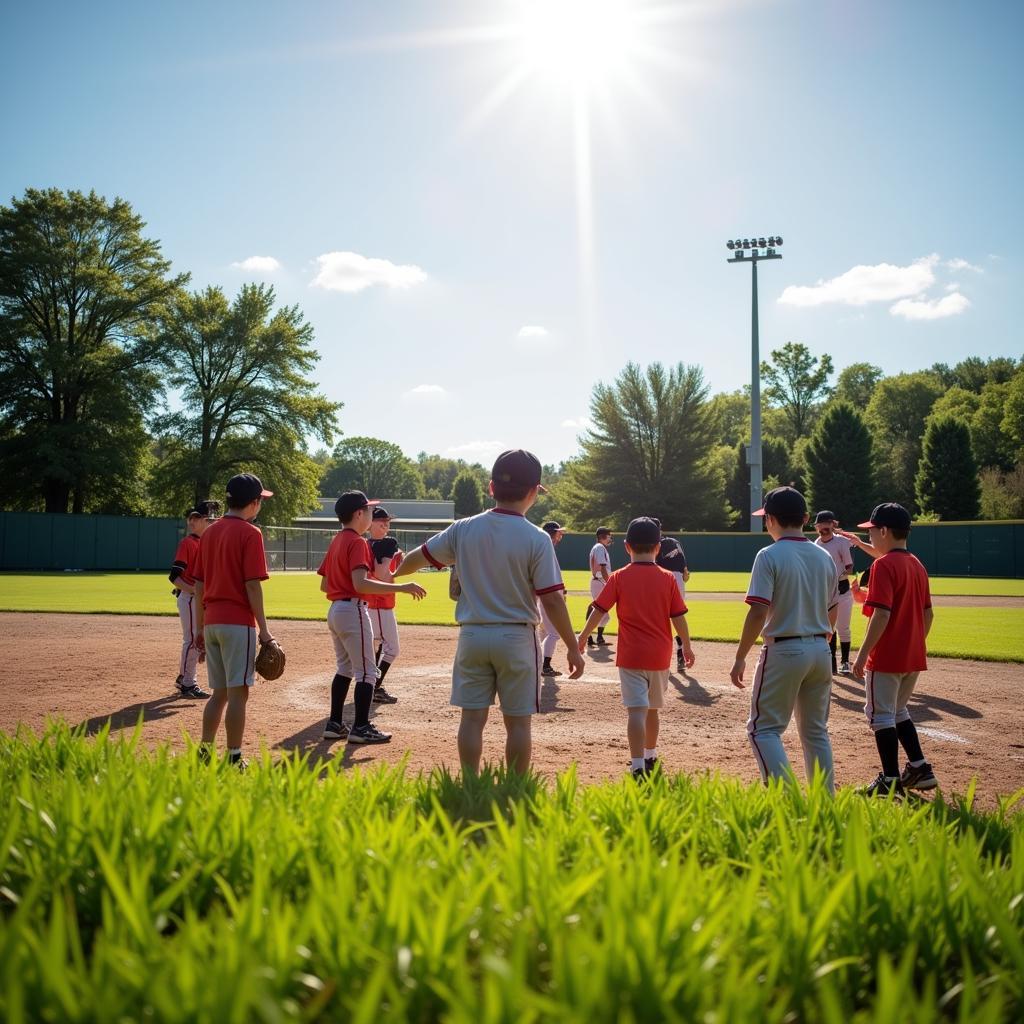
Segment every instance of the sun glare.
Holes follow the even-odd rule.
[[[625,68],[637,39],[638,24],[626,0],[532,0],[524,9],[522,34],[526,60],[531,70],[557,83],[575,88],[598,85]]]

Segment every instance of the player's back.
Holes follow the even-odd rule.
[[[760,551],[756,557],[751,582],[751,595],[769,603],[771,608],[764,629],[765,637],[817,635],[832,632],[828,617],[829,607],[835,602],[838,577],[834,561],[824,550],[801,537],[784,537]]]

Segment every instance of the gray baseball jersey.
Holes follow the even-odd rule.
[[[828,612],[838,601],[838,578],[833,560],[820,548],[803,538],[786,536],[759,551],[754,560],[746,602],[750,604],[760,603],[771,606],[762,634],[767,639],[782,636],[811,636],[831,633]]]
[[[825,551],[833,560],[839,575],[844,576],[848,574],[847,566],[852,565],[853,561],[852,544],[845,538],[834,534],[829,541],[823,541],[820,537],[813,543]]]
[[[549,535],[517,513],[495,507],[479,515],[457,521],[424,544],[421,549],[426,559],[438,569],[456,562],[461,588],[454,615],[459,625],[537,624],[539,620],[536,597],[543,594],[564,589],[560,568]]]

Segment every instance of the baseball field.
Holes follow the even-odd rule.
[[[693,576],[689,617],[698,661],[686,674],[673,673],[659,745],[666,773],[641,787],[624,778],[627,754],[612,652],[593,654],[582,680],[546,679],[534,731],[535,775],[523,779],[492,772],[470,782],[454,777],[456,712],[446,703],[455,638],[445,575],[422,573],[428,599],[399,602],[403,650],[387,680],[400,703],[375,710],[375,721],[396,737],[387,747],[355,748],[321,740],[332,661],[317,582],[310,574],[275,575],[266,589],[271,625],[290,655],[284,679],[257,686],[250,703],[246,774],[199,762],[193,748],[203,704],[172,695],[180,635],[166,579],[158,575],[71,574],[0,576],[0,644],[10,671],[0,712],[0,1019],[7,1021],[654,1021],[1012,1021],[1024,1014],[1024,718],[1020,705],[1024,597],[1018,580],[984,592],[989,581],[937,581],[935,642],[962,657],[935,657],[911,708],[942,788],[936,800],[867,803],[855,790],[878,771],[859,682],[836,679],[831,718],[839,794],[830,801],[818,786],[761,788],[744,730],[750,695],[727,681],[733,646],[708,637],[735,638],[744,613],[741,577]],[[574,623],[582,622],[587,578],[566,574]],[[493,721],[485,735],[485,759],[496,764],[502,755],[502,727]],[[792,730],[785,738],[799,780],[804,774]]]

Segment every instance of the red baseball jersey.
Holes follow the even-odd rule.
[[[372,569],[372,556],[367,541],[353,529],[346,527],[334,537],[317,572],[327,580],[326,598],[331,601],[352,598],[364,599],[367,595],[361,595],[355,589],[352,582],[352,572],[359,568],[365,568],[368,574]]]
[[[187,534],[179,543],[175,555],[173,566],[181,570],[180,577],[187,584],[194,585],[195,581],[193,571],[198,553],[201,538],[195,534]]]
[[[927,571],[919,560],[907,550],[897,548],[876,559],[871,565],[870,586],[862,613],[870,618],[876,608],[889,610],[890,618],[881,638],[868,656],[867,669],[894,674],[927,670],[924,618],[925,610],[931,607],[930,589]]]
[[[391,609],[395,608],[396,604],[396,595],[393,593],[376,595],[372,594],[368,595],[364,595],[367,601],[368,606],[372,608]],[[402,553],[398,552],[389,561],[388,571],[393,575],[402,560]],[[371,548],[371,558],[372,556],[372,546]]]
[[[673,573],[659,567],[653,562],[632,562],[627,566],[613,572],[594,603],[595,607],[606,613],[616,606],[619,626],[615,665],[629,669],[661,671],[670,668],[673,651],[671,618],[688,612]]]
[[[203,583],[204,620],[206,625],[223,624],[256,627],[256,621],[250,607],[245,582],[269,579],[262,533],[257,527],[237,516],[226,515],[210,525],[200,540],[192,574],[195,581]]]

